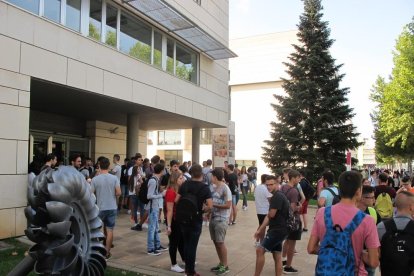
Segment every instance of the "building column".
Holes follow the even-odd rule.
[[[200,128],[196,127],[194,128],[192,128],[192,162],[195,163],[200,163]]]
[[[127,123],[127,156],[130,157],[135,155],[135,154],[139,152],[139,116],[136,114],[128,114]]]

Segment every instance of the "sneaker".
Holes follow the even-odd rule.
[[[129,229],[137,231],[142,231],[142,226],[138,224],[137,224]]]
[[[162,246],[160,246],[155,250],[161,252],[166,251],[169,249]]]
[[[222,264],[217,272],[216,270],[216,275],[224,275],[228,273],[229,272],[231,271],[229,270],[228,266],[224,267]]]
[[[155,250],[151,250],[147,251],[148,256],[149,255],[156,256],[161,255],[161,253],[159,251]]]
[[[286,274],[298,274],[298,270],[294,269],[293,267],[289,267],[285,266],[283,269],[283,273]]]
[[[110,254],[109,252],[105,257],[106,260],[109,260],[112,256],[111,252]]]
[[[287,260],[283,260],[282,263],[282,267],[285,267],[287,263]]]
[[[147,223],[143,223],[142,226],[143,229],[148,229],[148,224]]]
[[[224,266],[220,264],[219,264],[216,266],[211,268],[210,270],[211,272],[215,272],[219,271],[220,267]]]
[[[175,266],[171,266],[171,271],[179,273],[183,273],[184,271],[183,267],[182,269],[178,264],[173,265]]]
[[[308,229],[307,228],[303,228],[302,231],[304,232],[308,232]]]

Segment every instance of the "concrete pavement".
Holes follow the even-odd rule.
[[[111,250],[112,258],[108,261],[108,265],[114,267],[138,272],[148,275],[181,275],[170,271],[170,260],[168,251],[163,252],[160,256],[150,256],[146,254],[146,250],[147,232],[145,228],[142,232],[130,230],[131,225],[128,215],[123,212],[118,216],[117,223],[114,233],[114,241],[115,247]],[[229,226],[227,233],[225,242],[228,250],[228,259],[230,271],[227,275],[253,275],[255,267],[255,251],[253,235],[257,227],[258,223],[255,210],[254,202],[249,201],[249,206],[247,211],[241,211],[241,202],[239,202],[239,210],[235,226]],[[309,231],[302,234],[302,240],[298,242],[296,248],[298,252],[293,261],[293,267],[299,270],[299,275],[309,276],[314,274],[314,270],[316,262],[316,256],[307,254],[306,248],[313,222],[316,209],[310,208],[308,210]],[[202,275],[215,275],[208,270],[219,262],[214,246],[210,238],[208,227],[204,226],[197,251],[197,260],[196,271]],[[274,275],[274,262],[271,254],[266,252],[266,262],[263,270],[262,275]],[[161,227],[160,239],[163,246],[167,247],[168,241],[164,224]],[[182,264],[178,253],[178,263]]]

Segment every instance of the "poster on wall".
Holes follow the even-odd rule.
[[[230,163],[234,163],[235,157],[235,147],[234,122],[230,121],[228,128],[214,128],[212,131],[212,145],[213,167],[224,167],[224,161],[228,161]]]

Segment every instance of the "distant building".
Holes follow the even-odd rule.
[[[256,161],[258,169],[258,176],[264,173],[271,173],[261,158],[262,153],[263,141],[269,139],[271,130],[270,123],[277,120],[276,113],[270,104],[275,103],[274,93],[280,95],[285,93],[282,87],[282,82],[281,78],[287,78],[286,67],[281,63],[288,61],[287,57],[295,51],[291,44],[298,43],[296,35],[297,31],[289,31],[285,32],[267,34],[235,39],[230,40],[230,47],[237,53],[238,57],[229,60],[230,74],[231,98],[231,120],[235,122],[235,127],[236,161],[239,165],[239,169],[243,165],[250,166],[252,161]]]

